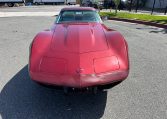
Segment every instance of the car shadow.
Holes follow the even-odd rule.
[[[167,29],[162,29],[160,30],[153,30],[148,33],[160,33],[167,34]]]
[[[59,119],[82,119],[80,118],[87,119],[85,118],[92,119],[99,119],[103,116],[106,104],[107,96],[107,91],[101,91],[94,95],[92,93],[86,92],[83,93],[79,92],[75,92],[71,93],[67,96],[64,95],[62,90],[55,89],[53,88],[49,88],[43,87],[37,84],[30,80],[28,73],[28,66],[26,66],[18,72],[9,82],[5,85],[0,94],[0,118],[5,119]]]
[[[150,30],[149,33],[158,33],[167,34],[167,29],[163,28],[159,29],[161,28],[152,28],[149,27],[145,28],[137,28],[135,29],[141,30],[145,29]]]

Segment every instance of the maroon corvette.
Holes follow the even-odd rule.
[[[129,73],[129,69],[128,48],[127,43],[122,35],[118,32],[112,29],[108,28],[103,24],[101,19],[96,10],[92,8],[86,7],[74,7],[70,8],[66,8],[62,9],[55,22],[51,29],[43,31],[37,34],[32,43],[30,47],[29,69],[29,73],[32,80],[45,84],[50,85],[56,85],[65,87],[82,88],[87,87],[91,87],[108,84],[126,79]]]

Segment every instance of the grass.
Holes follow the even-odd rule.
[[[118,18],[133,19],[145,21],[149,21],[158,23],[163,24],[167,24],[167,16],[159,16],[155,15],[143,14],[127,13],[128,12],[118,12],[116,15],[115,12],[100,12],[100,14],[99,12],[100,16],[108,16],[110,18],[114,17]]]

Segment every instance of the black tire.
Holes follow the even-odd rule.
[[[7,3],[8,7],[13,7],[14,5],[14,3]]]
[[[43,87],[47,88],[51,88],[51,86],[40,82],[37,82],[35,81],[36,84]]]
[[[69,88],[67,87],[63,87],[64,95],[68,95],[69,93]]]
[[[40,4],[36,2],[33,4],[38,5]]]
[[[98,88],[97,87],[93,87],[93,89],[92,90],[94,95],[96,95],[98,92]]]

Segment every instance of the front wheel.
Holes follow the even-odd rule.
[[[14,5],[14,3],[7,3],[8,7],[13,7]]]
[[[67,95],[68,95],[69,91],[69,88],[67,87],[63,87],[64,94]]]
[[[98,88],[97,87],[93,87],[92,91],[94,95],[96,95],[98,91]]]

